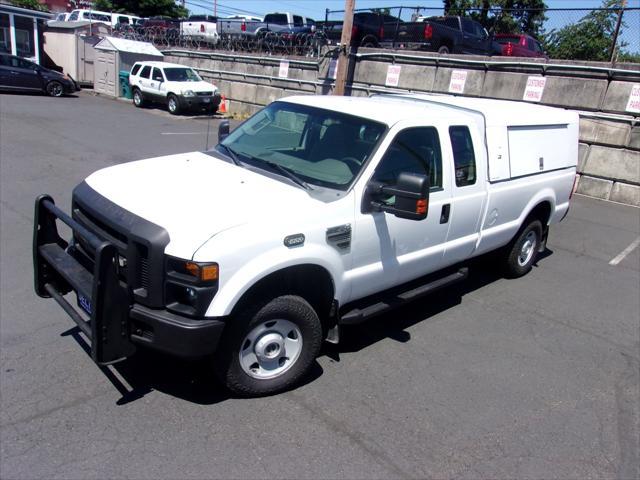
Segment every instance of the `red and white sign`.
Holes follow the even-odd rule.
[[[401,67],[400,65],[389,65],[388,67],[385,85],[394,87],[398,86],[400,77]]]
[[[279,72],[279,78],[288,78],[289,65],[289,61],[287,60],[282,60],[280,61]]]
[[[331,59],[329,64],[328,73],[328,78],[336,80],[337,75],[338,59]]]
[[[626,109],[629,112],[640,113],[640,84],[634,84],[632,87]]]
[[[546,77],[534,76],[529,76],[527,82],[523,98],[524,101],[537,102],[541,101],[544,90],[546,83]]]
[[[454,93],[463,94],[464,92],[465,85],[468,72],[465,70],[453,70],[451,74],[450,82],[449,87],[449,93]]]

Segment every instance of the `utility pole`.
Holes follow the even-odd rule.
[[[345,87],[348,68],[351,39],[353,23],[353,13],[355,4],[355,0],[345,0],[345,8],[340,46],[338,59],[338,63],[336,75],[336,83],[334,93],[334,95],[344,95],[345,91]]]
[[[214,16],[217,17],[217,0],[214,0]]]

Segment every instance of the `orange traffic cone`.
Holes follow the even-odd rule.
[[[224,94],[221,97],[221,101],[219,106],[218,109],[217,113],[222,114],[227,114],[228,112],[228,107],[226,98]]]

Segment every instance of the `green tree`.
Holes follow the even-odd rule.
[[[172,0],[96,0],[93,7],[98,10],[110,11],[124,13],[136,14],[143,17],[160,16],[166,16],[175,18],[186,17],[188,14],[188,10],[178,5]]]
[[[526,32],[535,37],[540,37],[544,34],[543,25],[546,19],[544,11],[547,7],[544,0],[443,0],[445,12],[449,15],[457,15],[468,16],[482,24],[488,30],[497,33],[509,33]]]
[[[606,61],[610,60],[611,48],[618,15],[617,9],[622,7],[623,0],[605,0],[601,6],[608,10],[593,10],[577,22],[559,29],[550,31],[545,40],[545,48],[551,58],[579,60]],[[625,44],[621,43],[618,48],[625,48]]]
[[[38,0],[10,0],[10,3],[16,6],[33,10],[44,11],[48,11],[48,8],[46,6],[39,3]]]

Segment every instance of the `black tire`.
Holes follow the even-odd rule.
[[[56,81],[50,81],[46,86],[46,92],[49,96],[56,97],[60,97],[64,95],[64,88],[62,84],[60,82]]]
[[[306,300],[298,296],[285,295],[249,308],[231,320],[221,340],[221,347],[214,357],[214,369],[217,375],[230,391],[240,396],[251,397],[275,394],[292,388],[308,373],[320,351],[323,337],[321,323],[316,313]],[[241,363],[241,356],[248,351],[258,359],[257,351],[261,341],[271,334],[268,326],[273,325],[276,321],[294,324],[300,335],[301,344],[295,359],[280,373],[275,376],[265,378],[269,371],[257,363],[252,376]],[[266,328],[261,334],[254,337],[253,342],[247,338],[259,328]],[[283,357],[278,359],[287,358],[283,347]],[[268,346],[264,351],[268,351]]]
[[[438,53],[441,54],[449,54],[450,52],[448,46],[444,45],[438,49]]]
[[[365,36],[362,40],[360,44],[360,47],[367,48],[374,48],[378,47],[378,42],[375,37],[371,36]]]
[[[502,260],[504,275],[508,278],[518,278],[528,273],[532,268],[536,260],[538,252],[542,239],[542,234],[543,230],[542,223],[538,220],[532,220],[521,229],[516,236],[505,248]]]
[[[167,98],[167,108],[169,112],[173,115],[178,115],[180,112],[180,104],[178,98],[173,94],[169,94]]]
[[[147,103],[142,92],[137,88],[133,88],[133,104],[138,108],[142,108],[147,105],[145,104]]]

